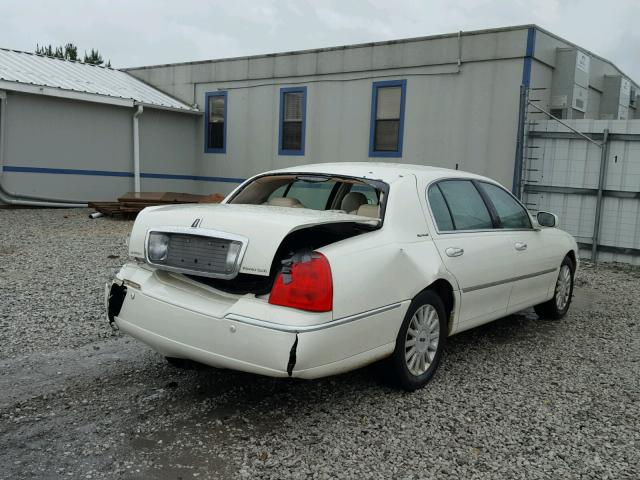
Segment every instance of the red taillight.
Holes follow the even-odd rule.
[[[309,255],[302,255],[299,261],[295,261],[288,267],[288,271],[279,273],[272,288],[269,300],[270,304],[317,312],[331,311],[333,297],[332,276],[329,263],[323,255],[317,252],[313,252]]]

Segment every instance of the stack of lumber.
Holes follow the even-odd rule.
[[[144,208],[150,206],[192,203],[220,203],[225,197],[219,194],[204,195],[170,192],[130,192],[118,198],[116,202],[90,202],[88,206],[107,216],[119,216],[134,217]]]

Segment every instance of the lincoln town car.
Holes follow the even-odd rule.
[[[575,240],[558,227],[558,217],[545,211],[533,216],[512,193],[492,179],[461,171],[423,166],[376,163],[330,163],[287,168],[259,174],[239,185],[222,203],[147,207],[138,215],[130,235],[129,260],[106,287],[108,318],[113,327],[149,345],[178,367],[192,362],[276,377],[318,378],[348,371],[381,360],[398,386],[410,391],[425,386],[439,366],[448,336],[531,307],[544,319],[561,319],[569,309],[579,257]]]

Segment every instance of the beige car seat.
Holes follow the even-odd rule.
[[[297,199],[293,197],[273,197],[266,202],[267,205],[274,206],[296,208],[304,208],[303,204]]]
[[[360,206],[364,205],[368,203],[366,196],[364,194],[357,192],[351,192],[346,194],[341,203],[341,209],[351,214],[355,214]]]
[[[356,215],[369,217],[374,218],[380,218],[380,210],[379,205],[371,205],[367,204],[365,205],[361,205],[358,209]]]

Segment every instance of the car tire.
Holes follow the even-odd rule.
[[[434,291],[425,290],[414,298],[407,311],[396,340],[396,344],[394,352],[390,359],[391,378],[398,386],[407,391],[414,391],[425,386],[433,376],[441,360],[448,332],[448,325],[445,308],[441,299]]]
[[[538,305],[534,306],[534,310],[540,318],[557,320],[563,318],[566,314],[570,306],[573,294],[575,266],[570,257],[566,256],[560,266],[554,292],[554,296],[548,301]]]
[[[191,360],[182,358],[172,357],[165,357],[166,361],[172,366],[178,369],[185,370],[203,370],[207,368],[207,366],[198,362]]]

